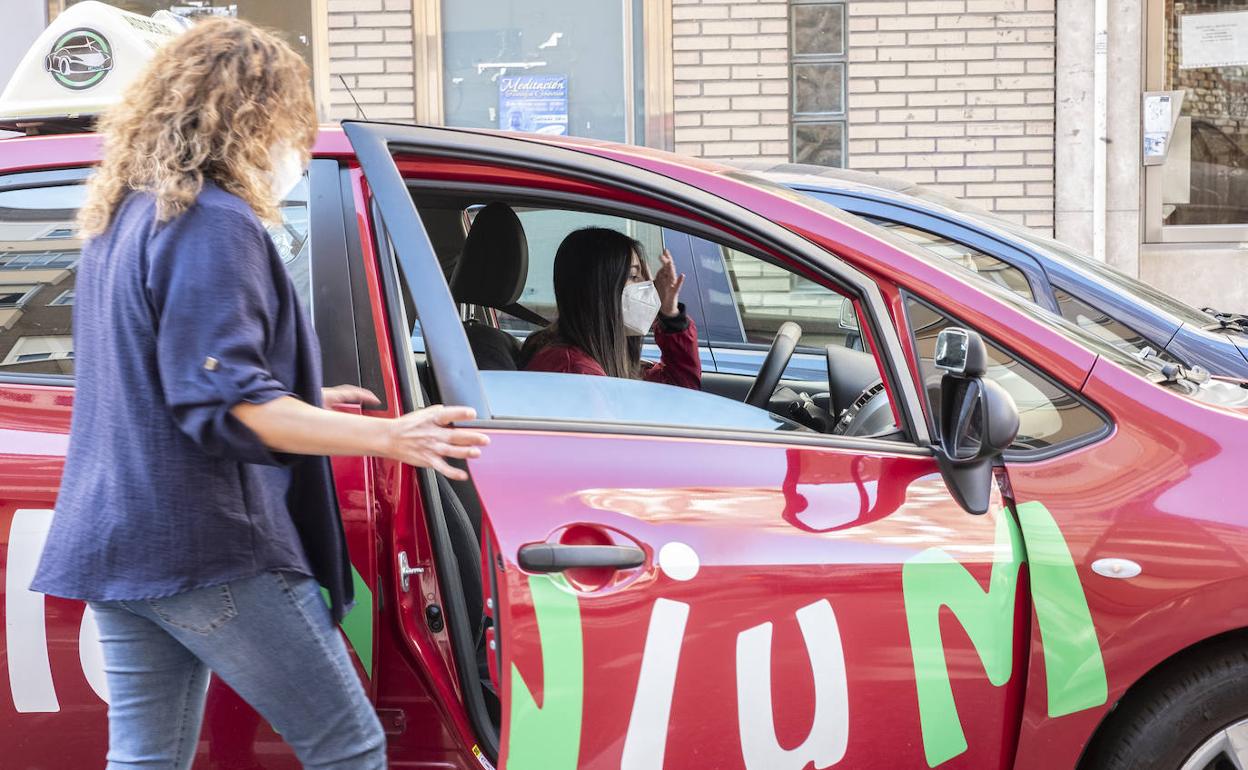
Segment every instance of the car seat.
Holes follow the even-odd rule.
[[[487,205],[477,212],[466,238],[463,250],[451,277],[450,288],[455,301],[463,305],[477,305],[516,314],[517,302],[527,281],[528,263],[527,241],[521,221],[508,205],[496,202]],[[521,343],[516,338],[506,332],[475,320],[468,320],[464,325],[466,335],[479,368],[483,370],[517,370]]]

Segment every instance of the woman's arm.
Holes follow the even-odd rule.
[[[643,377],[648,381],[659,382],[697,390],[701,388],[701,367],[696,327],[680,305],[676,317],[660,316],[655,328],[655,341],[661,352],[661,361],[643,372]]]
[[[661,362],[643,372],[644,379],[700,390],[701,380],[701,369],[696,330],[691,318],[687,316],[683,304],[679,304],[679,293],[686,275],[676,273],[674,263],[669,252],[665,248],[660,257],[661,267],[655,274],[654,283],[661,300],[660,313],[654,328],[655,340],[661,352]]]
[[[445,458],[472,459],[480,455],[479,447],[488,444],[488,437],[482,433],[452,427],[452,423],[475,419],[475,411],[467,407],[432,406],[392,419],[367,417],[318,408],[286,395],[261,404],[239,403],[229,413],[254,433],[267,448],[282,453],[337,456],[381,456],[419,467],[430,467],[450,478],[460,480],[468,478],[465,472],[448,464]]]

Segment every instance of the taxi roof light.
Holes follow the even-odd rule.
[[[93,0],[87,0],[70,7],[58,15],[26,52],[0,97],[0,129],[30,133],[57,133],[87,129],[97,114],[120,101],[125,88],[159,48],[187,27],[188,21],[163,10],[149,17],[136,14]]]

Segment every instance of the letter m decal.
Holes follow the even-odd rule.
[[[1040,502],[1030,502],[1017,507],[1022,534],[1009,512],[1002,512],[996,526],[993,563],[987,592],[960,563],[940,548],[930,548],[916,555],[903,566],[903,591],[914,667],[924,751],[928,766],[935,767],[966,751],[967,745],[953,696],[939,621],[941,607],[948,607],[967,633],[992,685],[1001,686],[1009,680],[1013,669],[1014,612],[1020,565],[1028,559],[1033,600],[1044,654],[1049,717],[1061,716],[1103,704],[1107,697],[1107,685],[1101,653],[1085,597],[1070,552],[1052,516]]]

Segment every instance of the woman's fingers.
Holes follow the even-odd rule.
[[[475,408],[467,407],[438,405],[427,408],[434,423],[441,426],[447,426],[455,422],[462,422],[474,420],[476,416]]]
[[[480,456],[481,450],[474,446],[465,446],[440,443],[434,448],[438,455],[445,458],[464,459],[474,459]]]
[[[686,275],[681,273],[676,280],[675,285],[673,292],[678,295],[681,288],[682,288],[685,281]]]
[[[450,429],[446,431],[447,436],[442,440],[449,444],[460,446],[484,446],[489,444],[489,438],[486,434],[464,429]]]

